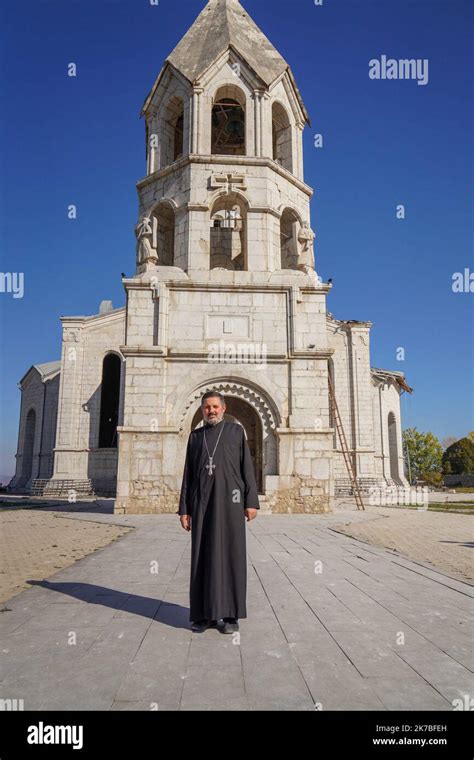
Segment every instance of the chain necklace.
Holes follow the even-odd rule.
[[[213,463],[214,457],[225,425],[225,421],[224,421],[218,437],[218,439],[212,455],[210,454],[207,442],[205,431],[204,432],[204,440],[208,456],[209,462],[205,467],[208,471],[208,476],[213,476],[214,472],[212,471],[216,469],[216,465]]]

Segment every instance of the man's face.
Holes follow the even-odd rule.
[[[216,425],[223,420],[226,408],[226,405],[222,403],[219,397],[211,397],[206,399],[202,406],[203,416],[206,422],[212,425]]]

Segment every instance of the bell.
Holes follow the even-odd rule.
[[[244,127],[242,119],[233,119],[229,120],[225,127],[225,133],[234,137],[242,138],[244,135]]]

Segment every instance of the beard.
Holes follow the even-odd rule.
[[[214,426],[220,423],[224,418],[224,414],[222,414],[215,417],[209,418],[206,421],[208,425]]]

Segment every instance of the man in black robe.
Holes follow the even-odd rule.
[[[190,593],[190,620],[194,631],[201,632],[222,622],[219,629],[224,633],[233,633],[239,630],[239,619],[247,617],[246,602],[247,581],[246,522],[255,519],[259,505],[257,485],[251,456],[243,427],[224,419],[226,408],[224,396],[210,391],[203,396],[201,405],[205,426],[193,431],[189,437],[179,506],[181,526],[192,534]]]

